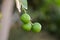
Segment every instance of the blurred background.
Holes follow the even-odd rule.
[[[13,16],[12,18],[13,22],[12,20],[13,24],[10,31],[9,40],[60,40],[60,0],[27,0],[28,4],[28,8],[27,13],[31,16],[33,24],[34,22],[38,22],[42,25],[42,29],[40,33],[26,32],[21,29],[21,24],[22,24],[20,20],[19,21],[20,16],[23,12],[19,15],[17,14],[20,12],[18,12],[15,4]],[[1,9],[2,0],[0,0],[0,7]]]

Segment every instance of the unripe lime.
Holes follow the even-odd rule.
[[[22,14],[21,19],[21,20],[23,23],[27,23],[30,22],[30,18],[31,19],[29,15],[25,13],[26,14]]]
[[[41,24],[40,24],[36,22],[36,23],[33,24],[32,29],[33,32],[40,32],[41,30]]]
[[[32,27],[31,23],[26,23],[28,24],[23,24],[22,26],[23,30],[28,31],[30,31]]]

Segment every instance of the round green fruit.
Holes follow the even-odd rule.
[[[26,31],[30,31],[32,27],[31,23],[26,23],[28,24],[23,24],[22,27],[22,29]]]
[[[41,30],[41,24],[37,22],[33,24],[32,29],[33,32],[40,32]]]
[[[30,22],[30,18],[31,19],[29,15],[25,13],[26,14],[22,14],[21,19],[21,20],[23,23],[27,23]]]

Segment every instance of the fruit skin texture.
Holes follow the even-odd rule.
[[[22,14],[21,19],[21,20],[23,23],[27,23],[30,22],[30,18],[31,19],[29,15],[25,13],[26,14]]]
[[[24,24],[22,25],[22,29],[26,31],[30,31],[32,27],[31,23],[27,23],[29,24]]]
[[[33,24],[32,29],[33,32],[40,32],[41,30],[41,24],[40,24],[37,22]]]

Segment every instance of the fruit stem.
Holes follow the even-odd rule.
[[[31,24],[33,25],[32,21]]]
[[[27,13],[25,9],[26,8],[21,8],[23,9],[25,13]]]

